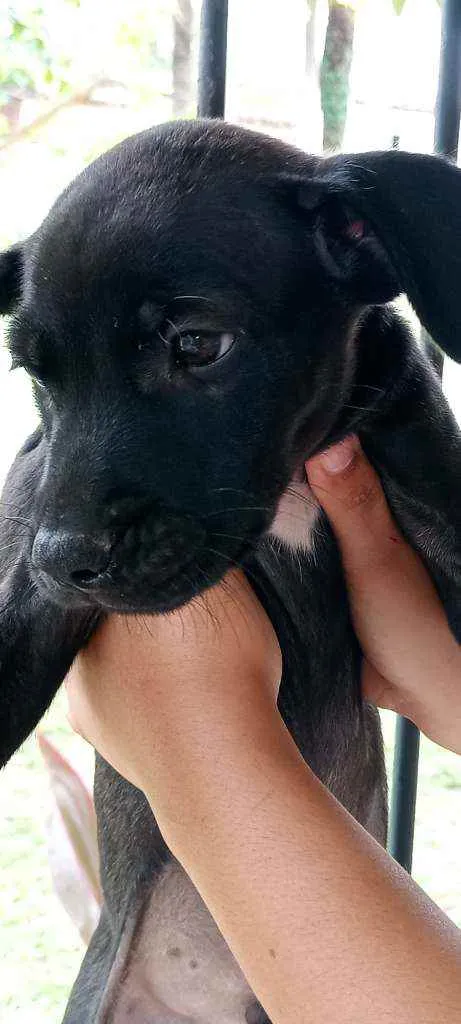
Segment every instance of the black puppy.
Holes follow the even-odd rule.
[[[276,627],[284,656],[280,709],[303,755],[340,800],[383,843],[386,835],[386,800],[382,745],[377,715],[359,699],[360,653],[350,622],[340,562],[329,528],[310,497],[302,474],[303,459],[355,429],[379,472],[398,523],[426,561],[442,596],[453,631],[461,640],[461,512],[457,495],[461,476],[461,439],[432,369],[388,301],[406,290],[425,326],[448,353],[461,357],[461,174],[440,160],[396,152],[319,160],[267,138],[218,122],[168,124],[129,139],[91,165],[65,190],[36,234],[0,257],[0,309],[13,314],[8,337],[14,365],[24,366],[32,376],[42,424],[13,463],[2,501],[0,635],[0,753],[5,762],[43,714],[78,650],[107,611],[162,612],[185,603],[221,578],[230,565],[242,564]],[[66,1012],[67,1024],[130,1021],[136,1024],[238,1024],[265,1019],[241,972],[190,882],[166,849],[142,795],[98,758],[95,785],[105,906]]]

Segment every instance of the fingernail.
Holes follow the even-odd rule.
[[[327,473],[336,474],[345,470],[355,459],[358,449],[358,443],[355,437],[351,436],[346,438],[341,442],[335,445],[323,452],[318,456],[319,462]]]

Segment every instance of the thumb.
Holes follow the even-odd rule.
[[[345,562],[353,565],[355,569],[377,564],[388,559],[390,555],[395,554],[395,547],[405,543],[391,515],[379,478],[362,451],[358,438],[351,434],[341,442],[308,461],[305,468],[310,486],[327,515],[337,539]]]

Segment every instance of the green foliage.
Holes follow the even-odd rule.
[[[44,5],[38,5],[27,0],[18,0],[0,12],[0,37],[2,41],[0,56],[0,106],[5,106],[13,97],[22,98],[28,95],[37,95],[64,94],[69,88],[69,71],[71,64],[70,55],[57,51],[47,27],[47,18]],[[65,3],[75,8],[79,8],[80,0],[65,0]]]
[[[173,0],[159,0],[154,4],[146,4],[145,0],[132,0],[129,4],[104,0],[14,0],[2,5],[0,1],[0,134],[17,129],[21,103],[27,99],[39,100],[38,116],[45,111],[59,108],[62,100],[75,98],[79,102],[99,102],[92,95],[93,87],[123,85],[133,104],[140,101],[143,91],[165,93],[170,85],[168,78],[171,71]],[[101,41],[100,48],[94,44],[99,37]]]
[[[133,66],[139,68],[167,68],[171,61],[171,55],[163,52],[156,37],[156,31],[152,21],[152,12],[146,7],[133,5],[126,14],[124,20],[115,26],[114,43],[122,61],[129,67]],[[156,18],[163,13],[157,4]]]
[[[395,12],[398,16],[401,14],[406,4],[406,0],[392,0],[392,4]],[[440,7],[441,0],[437,0]]]

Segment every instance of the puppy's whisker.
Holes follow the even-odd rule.
[[[360,389],[358,388],[364,389],[371,390],[384,395],[386,393],[384,388],[379,387],[375,386],[366,384],[356,384],[353,388]]]
[[[173,297],[173,301],[188,300],[194,300],[206,302],[210,305],[217,305],[215,300],[204,296],[191,294],[190,295],[184,294],[186,295],[178,295]]]
[[[199,594],[194,598],[192,603],[199,602],[203,607],[207,618],[212,622],[215,629],[217,630],[219,626],[219,622],[216,618],[215,614],[210,605],[207,593],[206,591]],[[208,588],[213,582],[205,571],[198,564],[197,569],[203,578]]]
[[[237,494],[242,494],[246,497],[254,500],[255,497],[256,496],[246,490],[233,487],[221,487],[217,488],[212,488],[209,493],[218,493],[231,492]]]
[[[241,609],[241,607],[235,592],[235,586],[234,581],[226,577],[224,577],[220,582],[221,592],[227,595],[231,600],[235,607]],[[234,632],[238,644],[239,638],[235,624],[229,616],[229,611],[224,606],[220,597],[221,603],[221,607]],[[216,618],[215,624],[219,629],[219,620]],[[235,562],[233,567],[238,567]],[[213,551],[212,547],[207,550]],[[219,551],[215,553],[222,554]]]
[[[16,609],[18,605],[18,599],[22,602],[27,601],[28,597],[34,593],[35,589],[35,585],[31,582],[23,589],[13,595],[12,598],[3,605],[0,605],[0,615],[6,614],[11,609]]]
[[[18,505],[12,502],[8,501],[4,499],[0,500],[0,511],[4,508],[12,511],[21,513],[25,511],[28,505],[33,503],[35,497],[35,493],[31,493],[25,500],[23,505]]]
[[[318,508],[318,502],[313,498],[311,498],[307,495],[300,494],[294,487],[289,486],[286,491],[291,496],[295,498],[304,504],[310,507],[314,508]]]
[[[3,508],[0,505],[0,519],[6,519],[10,515],[19,516],[20,519],[26,519],[28,510],[25,506],[4,505]],[[28,517],[28,522],[32,524]]]
[[[12,541],[6,544],[0,546],[0,553],[6,552],[11,550],[15,548],[17,544],[17,540],[12,540]]]
[[[240,611],[240,618],[242,618],[242,606],[238,596],[238,582],[234,579],[225,578],[222,582],[224,592],[229,597],[233,605]],[[243,620],[248,627],[248,621],[246,615]],[[239,641],[239,635],[236,634],[237,644]],[[232,623],[233,627],[234,629],[234,623]]]
[[[235,581],[226,577],[227,578],[222,579],[220,585],[225,593],[230,597],[237,608],[241,608],[238,598],[235,592],[236,585]],[[221,551],[208,546],[207,550],[225,559],[234,568],[241,569],[241,565],[236,560],[231,558]],[[236,631],[236,638],[238,642],[238,635]],[[233,630],[234,628],[233,622],[231,623]],[[247,574],[252,577],[251,573]]]
[[[141,621],[144,629],[145,629],[148,634],[150,638],[152,638],[152,634],[150,628],[149,629],[148,619],[146,615],[142,615],[141,617]]]
[[[242,506],[228,507],[223,509],[217,510],[207,514],[204,518],[210,518],[214,516],[221,515],[225,515],[232,512],[248,512],[259,511],[268,513],[272,511],[269,507],[265,506],[250,506]]]
[[[298,515],[295,511],[284,511],[284,518],[289,518],[295,523],[301,523],[306,524],[306,519],[305,515],[301,511]],[[272,523],[269,529],[272,529],[273,524]]]
[[[344,404],[343,409],[355,411],[360,411],[369,414],[377,414],[379,410],[374,408],[371,406],[364,406],[349,404]]]
[[[0,511],[0,515],[4,520],[8,522],[12,522],[22,526],[29,530],[32,530],[32,524],[28,521],[21,518],[17,516],[11,516],[4,513]]]
[[[185,614],[189,614],[192,620],[197,636],[197,623],[193,616],[193,610],[204,612],[205,622],[210,620],[216,632],[219,626],[219,622],[209,604],[207,593],[202,591],[194,596],[191,602],[183,609]],[[199,565],[195,567],[205,581],[207,587],[213,582]],[[186,578],[192,588],[192,581],[187,575]],[[184,623],[183,625],[183,638],[184,636]]]
[[[181,333],[179,329],[175,323],[170,319],[168,318],[167,317],[165,323],[169,324],[176,334],[178,335]],[[164,340],[165,341],[166,340],[162,338],[162,340]]]
[[[238,541],[242,543],[246,543],[249,539],[244,537],[223,532],[213,531],[211,537],[221,537]]]
[[[230,556],[220,550],[207,545],[206,550],[211,553],[217,555],[222,558],[226,561],[234,568],[240,568],[240,563]]]

